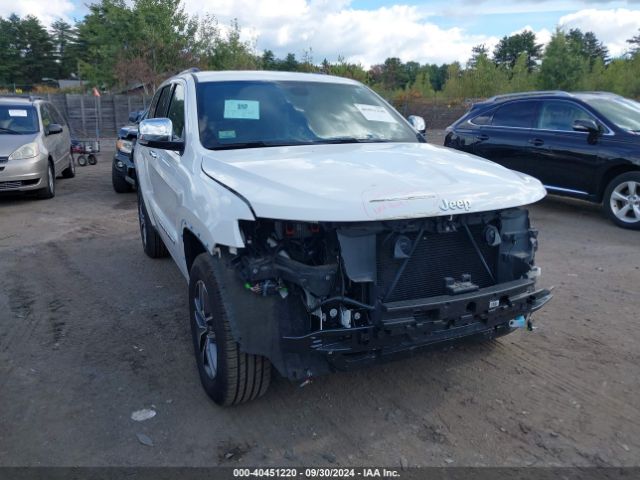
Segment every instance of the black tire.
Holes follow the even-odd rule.
[[[133,186],[126,181],[124,175],[117,170],[115,164],[112,164],[112,183],[115,193],[128,193],[133,190]]]
[[[617,225],[623,228],[635,230],[640,230],[640,172],[627,172],[616,177],[610,182],[605,191],[603,199],[603,206],[610,219]]]
[[[83,155],[81,155],[77,157],[77,162],[79,166],[83,167],[87,165],[87,158]]]
[[[48,163],[46,182],[46,187],[38,190],[36,194],[38,198],[43,199],[49,199],[55,197],[55,172],[53,164],[50,160]]]
[[[196,258],[190,270],[189,289],[190,319],[195,356],[201,383],[208,396],[216,403],[222,406],[236,405],[253,400],[265,394],[271,380],[271,362],[263,356],[244,353],[240,351],[239,345],[233,338],[226,306],[216,279],[214,265],[216,259],[206,252]],[[210,367],[215,361],[215,368]],[[215,350],[210,346],[215,344]]]
[[[89,165],[93,165],[92,166],[97,164],[97,157],[93,154],[89,154],[87,158],[88,160]]]
[[[73,157],[70,157],[69,166],[65,169],[62,172],[63,179],[64,178],[74,178],[76,173],[75,170],[75,163]]]
[[[144,201],[140,192],[138,192],[138,214],[141,237],[144,252],[151,258],[162,258],[168,256],[168,252],[161,238],[156,230],[150,222],[147,210]]]

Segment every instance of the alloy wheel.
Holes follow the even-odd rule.
[[[142,201],[140,199],[138,212],[139,214],[139,222],[141,234],[143,245],[145,248],[147,245],[147,236],[146,223],[146,219],[143,208]]]
[[[53,168],[50,164],[48,170],[48,180],[47,178],[49,190],[52,194],[55,190],[55,178]]]
[[[640,183],[631,180],[623,182],[616,186],[611,195],[610,204],[612,211],[619,220],[626,223],[635,223],[640,221]]]
[[[212,379],[216,377],[218,364],[217,359],[217,346],[215,333],[212,327],[213,318],[209,306],[209,295],[205,284],[202,280],[198,280],[195,286],[194,305],[194,318],[197,330],[196,335],[199,351],[199,358],[203,365],[204,370],[208,377]]]

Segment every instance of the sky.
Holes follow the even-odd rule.
[[[540,43],[546,43],[557,26],[564,29],[577,28],[594,32],[608,47],[612,56],[623,55],[627,49],[626,40],[640,32],[640,0],[540,0],[534,1],[474,0],[244,0],[183,0],[186,11],[191,14],[212,14],[224,25],[237,18],[242,29],[242,37],[254,43],[257,50],[272,49],[280,58],[292,51],[300,58],[309,49],[314,62],[319,63],[325,58],[333,62],[340,56],[350,61],[362,63],[366,67],[393,56],[422,63],[448,63],[454,61],[466,62],[474,45],[485,44],[491,51],[501,37],[528,29],[535,32]],[[32,14],[38,17],[47,25],[59,17],[68,21],[79,20],[87,13],[87,0],[0,0],[0,17],[14,12],[20,15]]]

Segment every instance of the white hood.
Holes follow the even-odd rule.
[[[546,192],[539,181],[478,157],[442,147],[419,143],[372,143],[260,148],[208,152],[201,166],[207,175],[243,196],[249,202],[257,217],[305,221],[364,221],[427,217],[496,210],[533,203],[544,197]]]

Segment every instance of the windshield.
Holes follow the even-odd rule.
[[[640,103],[623,97],[585,97],[583,100],[620,128],[626,130],[634,132],[640,132]]]
[[[32,134],[38,132],[38,125],[37,114],[35,108],[29,105],[0,105],[0,135]]]
[[[419,142],[418,135],[402,118],[396,111],[390,108],[376,95],[364,86],[348,84],[289,81],[232,81],[199,83],[197,96],[200,137],[204,147],[210,149],[243,148],[267,146],[300,145],[323,143],[399,142]]]

